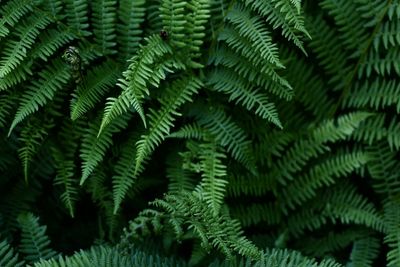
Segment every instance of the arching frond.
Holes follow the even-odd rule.
[[[41,30],[45,28],[52,20],[48,17],[42,14],[41,16],[34,14],[29,17],[20,25],[16,29],[17,41],[13,38],[8,38],[5,42],[0,61],[0,78],[2,78],[9,73],[14,69],[27,57],[27,53],[33,44],[36,38],[39,34]]]
[[[104,114],[99,133],[100,134],[103,129],[116,118],[126,112],[132,107],[138,112],[145,126],[146,126],[146,122],[143,108],[141,103],[145,95],[149,95],[148,86],[152,85],[157,87],[161,80],[165,78],[166,73],[171,72],[177,67],[179,68],[175,61],[167,61],[157,64],[157,61],[161,59],[164,56],[172,52],[170,47],[158,36],[152,36],[147,39],[147,45],[141,48],[138,54],[132,58],[132,62],[129,66],[127,70],[123,73],[124,79],[119,79],[119,83],[117,84],[122,90],[121,95],[117,98],[108,98]]]
[[[76,93],[71,101],[71,119],[76,120],[84,114],[91,109],[95,107],[95,105],[102,100],[103,95],[109,91],[115,84],[117,80],[118,70],[117,66],[110,61],[106,61],[101,65],[94,68],[88,74],[86,80],[88,81],[78,87],[78,89]]]
[[[25,91],[21,97],[20,103],[12,123],[10,127],[9,134],[12,132],[16,125],[22,121],[28,116],[37,111],[41,107],[45,105],[48,101],[53,99],[54,96],[57,91],[62,89],[68,81],[70,77],[70,74],[66,66],[60,60],[56,60],[39,74],[39,79],[32,82],[31,86]]]
[[[115,120],[102,131],[100,135],[97,134],[100,122],[99,120],[89,124],[83,136],[81,148],[80,152],[80,156],[82,160],[82,176],[80,180],[80,185],[82,185],[90,175],[98,164],[101,162],[107,150],[112,144],[112,135],[120,131],[126,127],[130,118],[130,114],[125,114],[125,116],[122,116]]]

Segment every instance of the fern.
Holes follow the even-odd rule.
[[[29,167],[32,160],[35,154],[48,133],[48,127],[43,127],[37,119],[32,122],[27,124],[21,132],[20,141],[24,144],[20,147],[19,151],[19,156],[22,162],[22,165],[24,169],[24,174],[25,182],[28,182],[29,171]]]
[[[183,79],[171,85],[171,86],[165,93],[167,96],[165,102],[161,102],[161,111],[150,111],[149,120],[149,130],[147,135],[142,135],[141,139],[137,143],[136,163],[135,172],[136,174],[139,169],[143,160],[162,142],[165,136],[169,135],[170,129],[173,125],[174,118],[173,115],[177,116],[178,114],[177,109],[184,103],[190,100],[193,94],[196,94],[202,85],[200,80],[188,78],[183,78]]]
[[[216,91],[225,93],[231,96],[230,97],[229,100],[240,104],[244,106],[247,110],[252,111],[253,107],[255,107],[255,113],[264,119],[273,123],[282,128],[281,122],[278,117],[277,111],[274,103],[270,102],[266,94],[261,91],[257,89],[252,87],[248,87],[246,81],[236,76],[234,72],[227,70],[217,70],[212,73],[209,79],[209,83],[213,86]]]
[[[70,267],[74,266],[85,267],[95,266],[102,267],[113,267],[136,266],[147,266],[151,267],[172,266],[186,266],[173,258],[160,257],[156,255],[154,256],[148,253],[137,250],[128,255],[121,253],[117,248],[103,247],[93,247],[88,252],[84,251],[78,252],[71,256],[67,257],[60,257],[57,259],[53,259],[45,261],[43,260],[33,265],[35,267],[59,267],[63,266]]]
[[[2,78],[9,73],[18,66],[27,55],[26,52],[32,45],[39,34],[39,30],[45,28],[51,21],[49,17],[33,15],[27,18],[24,22],[21,27],[17,28],[17,30],[19,41],[16,41],[12,39],[7,40],[5,46],[3,54],[0,61],[0,77]]]
[[[33,113],[46,104],[48,100],[52,100],[56,91],[61,89],[64,84],[66,84],[69,78],[70,77],[66,67],[60,62],[62,61],[56,60],[53,65],[43,71],[40,75],[40,79],[34,82],[28,90],[24,94],[21,98],[20,104],[18,108],[12,123],[10,127],[9,134],[10,134],[17,124],[18,124],[22,121],[28,116]]]
[[[203,116],[200,115],[198,121],[200,126],[201,126],[208,130],[214,137],[217,143],[226,148],[229,153],[237,160],[242,163],[251,171],[255,171],[253,160],[250,150],[250,144],[244,131],[234,123],[232,119],[225,114],[223,110],[219,109],[215,109],[211,107],[209,110],[203,110]]]
[[[41,259],[48,259],[54,257],[57,253],[48,247],[50,243],[49,238],[45,235],[46,227],[44,226],[40,226],[38,222],[38,218],[30,213],[21,214],[18,218],[18,221],[22,231],[21,236],[21,242],[20,249],[21,253],[25,254],[25,258],[27,261],[32,263]]]
[[[30,0],[26,0],[24,1],[11,1],[4,5],[1,9],[2,18],[0,22],[0,37],[4,37],[8,35],[10,31],[8,27],[12,27],[17,23],[19,22],[20,18],[21,18],[30,11],[31,11],[33,6],[31,1]]]
[[[143,170],[143,168],[136,170],[136,163],[134,159],[136,154],[136,143],[137,137],[133,135],[127,143],[121,153],[120,157],[114,167],[115,171],[115,175],[113,177],[113,191],[114,209],[114,213],[116,213],[128,191],[136,181],[137,177]]]
[[[116,24],[116,5],[117,1],[111,0],[100,0],[98,1],[93,1],[91,5],[93,12],[93,17],[92,15],[93,23],[93,30],[95,42],[97,43],[100,48],[101,52],[106,55],[108,54],[112,54],[116,52],[114,48],[116,44],[115,40],[116,36],[115,32]]]
[[[88,20],[88,5],[86,1],[82,0],[66,0],[65,4],[67,11],[67,20],[68,26],[72,28],[77,34],[79,36],[87,36],[92,34],[87,30],[89,25]]]
[[[337,267],[343,266],[331,260],[324,260],[319,263],[312,259],[307,258],[303,256],[299,253],[293,251],[277,249],[271,249],[263,253],[261,259],[252,263],[249,259],[235,259],[235,261],[229,262],[216,262],[210,265],[210,267],[225,266],[230,266],[233,264],[236,266],[244,267],[251,266],[261,267],[262,266],[292,267],[299,266]]]
[[[261,255],[260,251],[248,240],[242,236],[242,231],[239,230],[240,226],[238,222],[230,219],[228,216],[223,214],[217,215],[208,207],[199,194],[182,193],[182,194],[175,196],[166,196],[166,200],[158,200],[154,202],[154,205],[161,207],[171,214],[170,222],[176,230],[182,227],[179,218],[186,213],[190,213],[193,219],[189,222],[189,226],[200,239],[204,248],[208,249],[212,246],[217,248],[223,252],[228,257],[232,256],[233,251],[251,258],[252,259],[258,259]],[[201,216],[196,216],[196,214],[204,214]]]
[[[117,32],[118,32],[117,39],[118,46],[122,59],[126,60],[132,57],[138,48],[141,37],[143,30],[141,26],[144,21],[145,11],[146,10],[144,7],[145,1],[137,1],[121,0],[118,9],[118,17],[120,18],[120,22],[118,23]]]
[[[4,240],[1,242],[0,243],[0,255],[1,259],[0,260],[0,266],[9,267],[16,267],[23,266],[24,262],[20,262],[18,259],[18,254],[15,254],[14,251],[10,245]]]
[[[242,38],[248,38],[250,42],[254,44],[253,49],[259,54],[261,58],[266,60],[270,63],[278,67],[283,67],[283,66],[278,57],[277,48],[275,44],[273,43],[269,33],[265,31],[262,21],[256,17],[252,18],[248,10],[244,11],[242,7],[238,6],[233,8],[231,12],[227,15],[226,19],[232,23]],[[231,44],[235,46],[235,43]]]
[[[108,98],[102,123],[101,124],[99,133],[114,119],[118,116],[128,111],[132,106],[138,113],[146,127],[146,122],[144,113],[141,102],[145,94],[149,94],[148,87],[147,89],[148,83],[156,87],[162,79],[164,79],[167,72],[171,72],[173,67],[177,66],[175,62],[168,62],[153,66],[153,63],[157,63],[157,58],[161,57],[171,52],[170,48],[160,37],[152,36],[147,40],[148,42],[147,46],[143,47],[139,55],[134,58],[127,71],[123,73],[125,79],[120,79],[118,84],[123,90],[122,94],[117,98]],[[148,81],[150,77],[154,77],[155,81]]]
[[[119,132],[121,129],[125,128],[128,122],[130,116],[126,115],[126,116],[121,117],[110,125],[98,136],[97,133],[99,123],[93,123],[87,128],[83,137],[80,156],[82,160],[82,176],[80,180],[80,185],[82,185],[93,171],[105,155],[106,150],[112,145],[112,134]]]
[[[90,71],[87,78],[88,82],[84,85],[79,86],[77,91],[74,97],[71,101],[71,119],[76,120],[91,109],[95,108],[95,104],[101,100],[103,95],[108,92],[115,83],[117,79],[118,71],[115,65],[111,62],[105,62],[105,63],[97,67]]]
[[[226,175],[226,167],[223,165],[222,160],[225,156],[224,154],[218,152],[215,144],[205,144],[200,146],[201,151],[199,156],[200,162],[200,169],[202,173],[202,180],[199,186],[195,189],[201,196],[209,206],[216,216],[218,214],[223,201],[227,181],[223,179]]]
[[[378,239],[373,237],[368,237],[370,238],[365,238],[355,241],[353,245],[351,256],[351,262],[352,266],[372,266],[374,258],[375,260],[378,255],[379,247],[379,241]]]
[[[400,145],[399,106],[399,1],[331,0],[239,0],[235,1],[205,0],[152,0],[148,1],[80,0],[3,0],[0,5],[0,212],[0,265],[71,266],[332,266],[398,266],[400,261],[398,230],[399,163],[398,158]],[[31,214],[33,210],[48,227],[48,236],[36,217]]]

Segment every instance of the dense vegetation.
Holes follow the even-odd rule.
[[[297,266],[400,266],[400,178],[398,154],[400,147],[400,2],[396,0],[146,0],[2,0],[0,8],[0,266]]]

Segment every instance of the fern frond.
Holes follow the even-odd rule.
[[[151,1],[146,1],[147,7],[146,17],[146,21],[148,21],[150,25],[144,29],[144,31],[147,35],[151,35],[157,33],[158,33],[162,30],[164,25],[163,22],[161,15],[160,7],[162,3],[162,0],[149,0]]]
[[[251,111],[255,106],[255,114],[259,116],[268,121],[273,123],[279,127],[282,128],[281,122],[280,122],[276,108],[273,102],[269,101],[268,97],[264,93],[257,89],[251,86],[248,86],[247,82],[239,77],[233,72],[229,70],[225,69],[218,70],[217,68],[210,76],[208,80],[211,85],[213,85],[214,89],[219,92],[223,92],[230,95],[229,101],[234,101],[244,106],[247,110]]]
[[[122,149],[120,157],[116,163],[114,169],[114,176],[112,177],[113,189],[113,195],[114,207],[113,211],[115,215],[123,200],[128,192],[137,180],[137,176],[144,170],[143,164],[141,169],[137,170],[136,169],[135,155],[137,154],[136,148],[137,136],[133,135],[123,149]]]
[[[334,105],[334,101],[328,94],[327,90],[322,90],[327,86],[324,80],[317,72],[320,68],[314,68],[309,65],[307,60],[299,57],[293,52],[289,52],[281,57],[287,59],[288,57],[288,61],[286,64],[286,69],[287,79],[291,85],[292,85],[296,92],[293,99],[300,102],[306,110],[312,112],[318,122],[323,120]],[[336,55],[336,59],[340,55]],[[283,115],[286,114],[282,112]]]
[[[32,75],[32,69],[31,71],[32,63],[33,62],[25,61],[16,68],[11,72],[2,78],[2,82],[0,84],[0,91],[4,91],[28,79],[28,77]]]
[[[18,253],[14,253],[14,249],[6,242],[8,241],[2,240],[4,241],[0,242],[0,266],[5,267],[22,267],[25,263],[18,260]]]
[[[236,205],[230,209],[233,218],[238,219],[244,227],[248,227],[262,223],[265,225],[277,225],[282,222],[283,214],[280,207],[272,203],[260,204],[255,203],[250,205]]]
[[[210,16],[210,7],[209,0],[192,0],[187,2],[187,7],[188,11],[185,17],[186,21],[185,30],[187,31],[187,35],[186,46],[188,46],[190,60],[189,65],[190,67],[195,68],[204,67],[201,63],[196,62],[198,58],[202,55],[200,51],[202,45],[204,41],[206,27],[205,26]]]
[[[358,77],[360,78],[365,75],[368,79],[374,72],[379,76],[389,76],[395,74],[400,75],[400,69],[397,64],[396,64],[400,56],[400,53],[396,47],[395,48],[391,48],[385,51],[386,52],[384,56],[379,55],[379,53],[370,52],[366,58],[365,61],[360,64],[358,71]]]
[[[63,28],[59,29],[49,29],[45,31],[41,32],[38,38],[38,44],[33,48],[31,56],[36,59],[39,58],[45,61],[48,61],[48,58],[53,55],[57,50],[63,46],[76,38],[76,36],[70,32],[68,28]]]
[[[373,236],[371,236],[355,241],[353,245],[351,254],[350,258],[351,262],[350,264],[355,267],[372,266],[374,266],[374,260],[379,256],[380,241],[379,239]]]
[[[128,254],[119,250],[120,249],[104,245],[102,246],[92,247],[90,250],[77,252],[71,256],[54,258],[49,260],[42,260],[32,265],[35,267],[94,267],[92,266],[101,267],[118,267],[135,266],[158,267],[176,266],[177,267],[184,267],[187,265],[174,258],[168,258],[144,252],[134,248]]]
[[[242,195],[247,196],[263,196],[267,192],[273,189],[276,183],[275,178],[269,175],[265,175],[261,174],[255,175],[248,173],[244,174],[232,172],[228,174],[228,178],[229,182],[228,187],[228,196],[238,196]],[[251,179],[251,183],[247,182]]]
[[[352,70],[351,65],[347,63],[348,58],[348,54],[346,54],[343,44],[338,36],[338,32],[331,28],[327,22],[321,16],[317,16],[309,19],[307,27],[310,31],[310,33],[313,37],[309,45],[318,58],[318,64],[323,67],[324,71],[329,75],[329,84],[335,85],[334,89],[342,88],[346,86],[346,82]]]
[[[13,1],[8,1],[0,10],[1,17],[0,22],[0,38],[3,37],[7,36],[10,32],[10,31],[8,27],[12,27],[23,17],[32,10],[34,2],[30,0],[15,0]]]
[[[253,43],[250,39],[246,38],[244,39],[238,31],[232,27],[226,26],[219,36],[219,40],[225,42],[228,46],[231,49],[237,54],[246,59],[254,66],[264,66],[270,77],[274,79],[274,81],[278,81],[283,80],[276,72],[277,67],[282,68],[282,65],[277,66],[276,63],[272,63],[268,60],[262,57],[259,50],[253,49]]]
[[[400,101],[398,101],[400,94],[400,84],[395,80],[377,78],[370,83],[368,80],[363,83],[359,83],[355,85],[351,93],[351,97],[347,96],[343,101],[343,106],[360,108],[365,107],[370,107],[376,110],[382,109],[392,105],[396,107],[396,111],[400,113]]]
[[[250,14],[249,10],[244,9],[244,7],[237,5],[227,14],[226,19],[231,22],[239,33],[242,38],[248,38],[251,43],[253,43],[252,47],[255,51],[259,52],[259,56],[274,65],[280,68],[283,68],[283,66],[279,59],[277,46],[273,43],[269,32],[265,28],[261,19],[261,18]],[[239,46],[239,43],[235,43],[231,46]],[[227,39],[229,47],[231,45],[228,38]],[[245,52],[246,54],[249,52]]]
[[[144,21],[145,17],[145,9],[144,5],[146,1],[142,0],[131,1],[129,0],[121,0],[118,9],[118,15],[119,21],[117,29],[117,40],[119,53],[124,61],[130,59],[134,54],[139,47],[140,40],[142,39],[141,35],[143,31],[141,26]]]
[[[39,73],[39,79],[32,82],[32,83],[23,94],[21,97],[20,103],[17,111],[10,127],[9,134],[12,132],[16,125],[23,121],[26,117],[35,112],[39,110],[38,109],[46,104],[48,100],[52,100],[55,94],[58,90],[62,89],[64,85],[69,81],[70,74],[66,65],[59,60],[54,60],[51,65],[48,65],[43,71]]]
[[[20,252],[25,255],[25,260],[31,263],[38,261],[42,259],[48,259],[54,257],[57,253],[53,250],[49,248],[50,243],[49,239],[45,233],[46,229],[46,226],[39,226],[39,218],[34,216],[32,213],[25,213],[18,216],[18,222],[21,229],[21,239]]]
[[[383,48],[387,50],[391,47],[395,47],[399,45],[400,45],[400,25],[399,21],[385,21],[387,22],[383,22],[374,38],[373,43],[373,44],[375,51],[379,51],[379,50],[383,44]]]
[[[193,139],[202,140],[209,139],[210,133],[202,127],[196,122],[191,124],[186,124],[179,129],[178,131],[171,133],[168,137],[172,138],[176,138]]]
[[[204,144],[200,145],[200,149],[201,149],[199,157],[200,161],[200,169],[202,173],[202,179],[199,185],[195,189],[204,200],[215,215],[219,214],[220,208],[223,202],[223,199],[225,195],[225,189],[228,182],[223,178],[226,177],[226,166],[221,162],[225,157],[224,153],[219,152],[215,144],[212,143],[208,144]]]
[[[387,139],[389,146],[392,150],[396,149],[397,151],[400,147],[400,137],[398,134],[398,133],[400,130],[399,118],[396,116],[391,120],[387,130]]]
[[[352,223],[367,226],[379,232],[386,232],[386,226],[382,216],[377,211],[373,204],[366,198],[359,194],[354,187],[350,186],[350,184],[343,183],[337,190],[333,190],[320,199],[325,206],[323,212],[324,215],[332,219],[338,219],[345,224]]]
[[[96,0],[91,2],[92,12],[92,21],[94,37],[94,41],[96,42],[99,47],[102,54],[107,55],[116,53],[116,48],[115,50],[116,42],[116,33],[115,35],[116,27],[116,8],[117,0]]]
[[[68,27],[70,27],[79,37],[82,36],[87,36],[91,35],[91,33],[88,29],[89,25],[88,10],[88,2],[84,0],[66,0],[65,2],[67,18]]]
[[[280,98],[289,99],[293,96],[293,89],[286,79],[282,78],[276,71],[275,69],[271,68],[271,64],[263,64],[262,61],[258,60],[258,56],[255,54],[254,62],[244,57],[239,57],[237,52],[225,47],[221,44],[219,48],[214,52],[212,57],[209,62],[209,64],[220,65],[232,69],[240,76],[246,79],[250,82],[280,97]],[[251,44],[247,44],[243,47],[251,46]]]
[[[333,120],[328,120],[323,123],[317,128],[313,131],[312,136],[317,142],[334,142],[338,140],[343,139],[353,133],[355,129],[359,127],[360,123],[361,123],[373,114],[365,112],[355,112],[349,114],[343,115],[337,119],[336,126]]]
[[[164,61],[158,64],[158,60],[162,57],[172,52],[171,48],[158,36],[153,35],[146,39],[147,45],[141,48],[138,54],[132,58],[132,62],[123,74],[124,78],[119,80],[118,86],[121,87],[122,91],[121,95],[117,98],[108,98],[102,122],[100,127],[99,134],[112,120],[126,112],[132,107],[138,112],[145,126],[146,126],[146,122],[144,113],[141,102],[146,94],[149,95],[148,85],[152,85],[157,87],[161,80],[164,79],[167,72],[172,72],[172,69],[177,66],[176,62]]]
[[[155,200],[152,204],[165,210],[171,216],[170,222],[174,228],[182,229],[183,218],[188,216],[192,219],[188,220],[189,225],[189,229],[193,229],[194,233],[198,236],[204,249],[209,250],[212,246],[218,249],[230,259],[234,252],[252,259],[260,259],[261,253],[254,244],[245,238],[238,222],[232,219],[226,214],[222,213],[217,215],[210,209],[208,204],[203,200],[200,194],[194,193],[183,192],[178,195],[166,195],[163,200]]]
[[[53,126],[50,125],[45,125],[39,120],[31,120],[22,130],[19,139],[21,143],[20,147],[18,150],[19,157],[22,162],[24,178],[26,183],[28,183],[29,172],[29,168],[30,164],[38,149],[48,134],[48,130]]]
[[[398,147],[398,139],[395,134],[397,131],[396,126],[393,130],[389,125],[389,129],[385,127],[385,121],[386,117],[384,113],[379,113],[370,117],[360,124],[360,127],[353,133],[352,138],[357,141],[365,143],[371,145],[376,142],[380,141],[385,138],[389,139],[388,140],[389,145],[393,150],[393,146]],[[395,117],[390,125],[392,126],[397,125]],[[392,141],[391,136],[395,138]]]
[[[276,181],[282,184],[286,184],[286,180],[294,180],[294,173],[301,171],[310,159],[315,158],[324,153],[330,150],[326,143],[345,139],[349,137],[359,125],[363,121],[371,115],[368,113],[359,112],[342,116],[337,119],[337,123],[336,126],[333,120],[327,120],[322,123],[309,132],[309,139],[300,139],[297,141],[289,148],[285,152],[272,167],[271,171],[272,177],[275,177]],[[274,189],[277,185],[273,185]],[[283,172],[280,170],[286,170]]]
[[[15,95],[9,92],[7,92],[3,94],[0,94],[0,128],[6,127],[5,126],[6,124],[10,115],[12,109],[16,107],[15,106],[16,99]]]
[[[4,45],[0,62],[0,78],[2,78],[16,68],[28,55],[27,53],[32,46],[36,38],[39,34],[52,20],[48,17],[44,15],[38,15],[34,14],[27,18],[26,21],[18,26],[15,30],[19,39],[16,40],[12,38],[8,39]]]
[[[98,135],[98,130],[100,122],[99,120],[89,124],[83,136],[80,153],[80,156],[82,160],[82,176],[80,180],[80,185],[82,185],[90,175],[98,164],[101,162],[107,150],[113,143],[112,139],[112,135],[126,128],[128,124],[128,120],[131,118],[130,114],[125,114],[125,116],[122,116],[115,120],[110,124]]]
[[[56,163],[57,174],[54,180],[54,185],[61,186],[63,187],[63,192],[60,197],[65,206],[68,210],[72,218],[74,217],[75,209],[75,203],[77,200],[78,191],[77,190],[78,182],[75,178],[75,164],[73,159],[67,159],[63,156],[61,152],[56,150],[52,153]]]
[[[215,141],[227,150],[232,156],[232,157],[252,171],[255,171],[254,159],[250,149],[250,143],[247,139],[246,133],[233,121],[231,117],[227,116],[223,110],[211,107],[207,110],[208,109],[203,110],[203,114],[198,115],[198,121],[199,125],[203,127],[209,131],[215,139]]]
[[[181,156],[176,156],[170,155],[167,159],[167,164],[168,166],[166,170],[166,175],[169,181],[168,186],[168,192],[171,194],[176,194],[184,190],[188,191],[192,191],[195,186],[195,180],[192,173],[182,167],[184,163]]]
[[[281,13],[285,15],[285,20],[295,28],[295,29],[300,31],[310,37],[310,36],[305,28],[304,23],[304,18],[301,12],[301,4],[299,0],[292,0],[288,1],[284,0],[274,0],[272,1],[276,10],[277,8]]]
[[[77,92],[73,96],[71,103],[71,113],[70,115],[72,120],[75,120],[79,118],[84,114],[91,109],[95,107],[95,104],[101,101],[103,95],[112,88],[117,80],[117,76],[119,72],[118,68],[112,61],[107,61],[102,64],[93,68],[92,70],[88,71],[86,78],[85,86],[79,86]]]
[[[368,154],[358,151],[351,152],[347,151],[343,151],[338,153],[339,154],[330,157],[325,161],[320,161],[319,164],[311,168],[309,172],[304,175],[300,175],[292,184],[290,184],[282,190],[282,196],[278,197],[278,201],[294,209],[296,205],[300,205],[305,201],[314,197],[315,197],[317,188],[330,185],[336,183],[335,179],[348,175],[368,162]]]
[[[185,13],[185,9],[187,5],[187,1],[173,0],[163,0],[159,8],[160,12],[160,16],[166,31],[168,32],[168,37],[173,47],[182,48],[186,46],[185,37],[185,30],[186,22]]]
[[[322,257],[327,256],[343,249],[360,241],[369,238],[370,233],[364,229],[351,228],[346,230],[336,231],[331,231],[325,234],[321,237],[305,237],[297,241],[296,248],[308,255],[315,257]]]
[[[368,152],[371,159],[368,165],[368,170],[373,180],[373,186],[376,193],[382,194],[387,200],[396,199],[400,192],[400,177],[397,171],[399,165],[397,161],[397,156],[396,152],[391,150],[390,147],[381,142],[378,142],[368,148]]]
[[[287,1],[258,1],[244,0],[245,4],[252,9],[264,17],[268,23],[270,23],[274,29],[278,28],[282,28],[282,35],[287,39],[294,42],[294,44],[302,50],[306,54],[303,44],[302,37],[299,33],[305,34],[306,36],[310,37],[310,35],[307,31],[304,25],[304,20],[301,15],[297,4],[295,5],[296,11],[294,12],[293,8],[290,7],[290,3]]]
[[[161,109],[158,111],[150,110],[149,121],[149,125],[148,134],[142,135],[137,144],[136,165],[135,172],[140,168],[143,160],[169,135],[171,127],[173,127],[174,117],[180,115],[177,110],[181,106],[185,103],[191,101],[193,95],[197,93],[202,86],[202,82],[198,79],[193,77],[184,77],[181,79],[171,84],[169,88],[165,92],[165,96],[161,104]]]
[[[50,12],[50,13],[54,18],[61,19],[63,18],[63,14],[59,14],[62,12],[60,11],[64,9],[63,1],[61,0],[43,0],[45,1],[41,1],[42,6],[45,11]]]
[[[393,267],[400,264],[400,248],[398,244],[400,243],[400,239],[398,234],[400,230],[399,224],[398,223],[400,219],[400,213],[398,208],[399,202],[398,200],[393,198],[389,198],[386,202],[384,206],[384,213],[385,223],[387,228],[387,232],[385,236],[384,241],[388,246],[389,250],[386,255],[387,262],[387,266]]]
[[[358,8],[362,2],[351,1],[341,0],[324,0],[321,4],[322,8],[328,11],[329,15],[330,15],[334,18],[335,22],[339,29],[340,34],[339,37],[347,50],[354,51],[359,57],[366,47],[368,40],[369,35],[367,30],[364,26],[365,22],[362,15]]]
[[[326,259],[318,262],[314,259],[309,258],[305,257],[300,253],[296,251],[285,249],[280,249],[275,248],[271,249],[268,249],[262,252],[260,259],[255,261],[250,259],[243,258],[235,259],[227,261],[215,261],[210,264],[209,267],[227,267],[231,266],[244,267],[252,266],[257,267],[269,266],[280,267],[297,267],[301,266],[318,267],[342,267],[344,266],[332,260]]]

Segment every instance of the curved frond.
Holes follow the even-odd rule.
[[[110,124],[98,135],[98,130],[100,122],[99,120],[89,124],[83,136],[80,152],[80,156],[82,160],[82,175],[79,183],[82,185],[90,175],[98,164],[101,162],[108,148],[110,148],[113,142],[112,139],[112,135],[126,128],[131,115],[129,114],[124,115],[115,120]]]
[[[44,106],[48,101],[53,99],[54,96],[57,91],[62,89],[68,81],[70,77],[70,74],[66,65],[59,60],[56,60],[39,74],[39,79],[32,82],[32,83],[24,93],[21,97],[20,103],[9,130],[9,135],[17,125],[26,118],[26,117],[39,110],[39,108]]]
[[[152,85],[157,87],[162,79],[164,79],[167,73],[172,71],[177,66],[175,62],[165,61],[158,63],[159,60],[164,56],[172,52],[170,47],[158,36],[151,36],[146,39],[147,45],[142,47],[138,54],[132,58],[132,62],[123,74],[124,78],[119,80],[118,86],[122,89],[122,92],[118,98],[108,98],[102,122],[100,127],[99,134],[110,123],[119,116],[126,112],[132,107],[138,112],[145,126],[146,126],[146,122],[143,108],[141,103],[145,95],[149,95],[149,91],[148,87]]]

